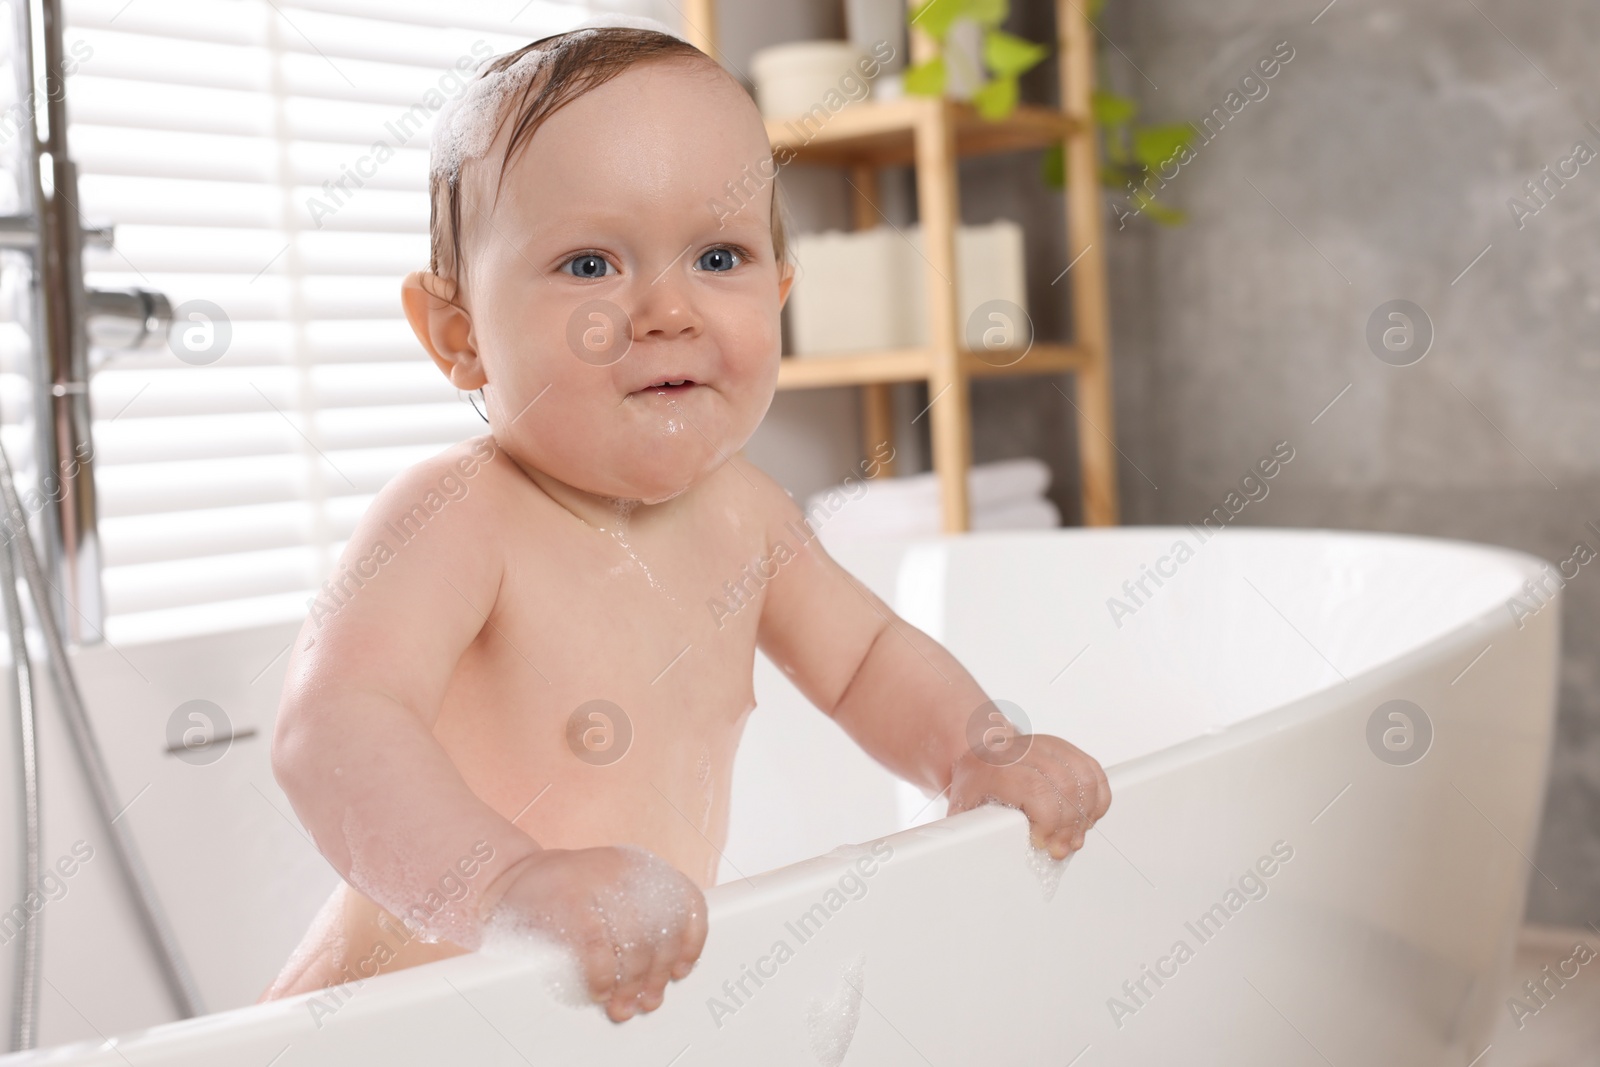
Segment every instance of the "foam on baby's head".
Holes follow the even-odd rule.
[[[466,92],[447,102],[437,118],[432,134],[430,175],[457,176],[465,160],[479,158],[487,154],[502,120],[506,100],[525,92],[558,39],[576,35],[592,35],[601,29],[620,28],[653,31],[688,42],[664,23],[644,16],[606,15],[586,20],[564,34],[542,39],[526,47],[516,59],[507,66],[496,67],[496,61],[506,57],[492,57],[480,64],[478,76],[470,83]]]
[[[510,162],[552,112],[642,62],[659,59],[689,59],[721,71],[717,63],[669,27],[655,20],[638,16],[606,15],[592,18],[569,31],[532,42],[523,48],[484,60],[464,93],[446,104],[436,120],[432,137],[430,168],[431,231],[430,272],[464,285],[463,218],[487,216],[491,202],[464,204],[469,185],[475,191],[482,183],[463,179],[479,165],[491,165],[490,154],[508,120],[513,124],[498,168],[502,180]],[[498,192],[498,180],[489,189]]]

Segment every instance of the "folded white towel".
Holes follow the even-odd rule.
[[[897,517],[908,509],[937,513],[939,504],[939,485],[936,473],[928,472],[908,476],[875,479],[832,488],[813,495],[806,503],[808,513],[815,512],[820,504],[826,512],[837,511]],[[1038,458],[1025,457],[972,466],[968,473],[969,508],[974,512],[1017,501],[1039,498],[1049,486],[1052,477],[1048,465]],[[848,499],[848,508],[838,508],[836,502]]]
[[[971,516],[971,527],[975,530],[1046,529],[1061,526],[1060,511],[1053,501],[1043,498],[1036,498],[974,511]]]

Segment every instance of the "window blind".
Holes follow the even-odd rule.
[[[206,319],[189,318],[196,349],[185,362],[167,348],[107,357],[91,379],[108,637],[116,642],[301,617],[374,493],[402,469],[485,426],[428,359],[401,315],[398,281],[428,260],[427,152],[435,112],[481,58],[572,27],[589,14],[587,5],[543,0],[454,4],[412,0],[67,0],[66,51],[78,61],[68,81],[69,144],[80,171],[80,209],[86,222],[115,222],[116,248],[85,252],[88,285],[102,288],[142,287],[165,292],[181,313],[198,300],[220,307],[229,342],[219,358],[206,363]],[[0,389],[7,448],[27,454],[32,440],[15,410],[27,402],[25,381],[15,372],[28,353],[12,330],[0,338]]]

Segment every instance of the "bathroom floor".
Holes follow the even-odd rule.
[[[1510,978],[1499,1002],[1499,1019],[1491,1046],[1474,1067],[1600,1067],[1600,934],[1583,928],[1524,927]],[[1533,1007],[1538,1006],[1523,989],[1523,982],[1537,979],[1548,964],[1553,975],[1560,968],[1570,973],[1575,965],[1579,972],[1562,986],[1547,980],[1547,987],[1555,992],[1538,1012],[1521,1017],[1521,1029],[1506,1003],[1513,995]],[[1585,964],[1572,952],[1578,941],[1586,945],[1593,954]]]

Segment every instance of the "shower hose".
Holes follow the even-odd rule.
[[[184,1018],[204,1013],[201,998],[126,824],[116,821],[120,811],[107,767],[89,721],[58,627],[48,585],[32,541],[7,455],[0,446],[0,501],[5,515],[0,546],[0,597],[5,613],[10,646],[10,686],[16,708],[23,824],[23,899],[39,888],[41,873],[40,803],[34,686],[25,637],[25,626],[16,586],[17,562],[29,591],[61,709],[145,935],[151,945],[169,992]],[[24,921],[16,964],[11,1042],[12,1051],[35,1047],[38,1040],[41,914],[33,913]]]

